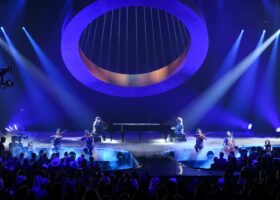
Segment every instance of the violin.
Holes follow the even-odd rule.
[[[196,137],[203,140],[206,139],[206,135],[202,133],[198,133],[194,136]]]
[[[199,133],[199,138],[201,139],[205,139],[206,138],[205,134],[201,133],[200,135]]]

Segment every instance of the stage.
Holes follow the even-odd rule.
[[[171,175],[184,175],[188,176],[199,175],[220,175],[224,172],[214,172],[209,170],[210,166],[213,162],[213,158],[223,151],[223,140],[225,136],[225,132],[208,132],[208,136],[204,144],[204,148],[197,154],[194,149],[195,138],[191,133],[187,133],[187,142],[171,142],[165,141],[160,133],[152,132],[143,132],[142,140],[139,140],[138,134],[131,132],[126,134],[125,141],[122,142],[120,133],[115,133],[112,141],[109,137],[104,141],[95,143],[94,158],[104,171],[129,170],[135,169],[142,172],[148,172],[154,175],[162,176]],[[254,146],[259,146],[263,147],[265,140],[270,140],[273,147],[276,148],[280,145],[280,139],[271,134],[275,137],[268,137],[267,134],[258,134],[251,132],[237,132],[233,135],[238,148],[246,148]],[[27,145],[31,140],[33,144],[33,151],[37,153],[42,149],[50,155],[52,151],[51,143],[49,139],[53,132],[23,132],[29,139],[22,139],[23,148],[28,157]],[[62,149],[60,153],[62,157],[65,151],[74,151],[78,156],[83,153],[83,149],[86,145],[81,141],[82,131],[65,132],[63,136]],[[6,134],[7,139],[6,146],[10,143],[10,135]],[[207,152],[213,152],[213,156],[207,156]],[[239,157],[239,152],[236,150],[236,157]]]

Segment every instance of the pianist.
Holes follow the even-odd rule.
[[[104,141],[106,140],[105,131],[105,124],[98,115],[95,119],[95,121],[93,123],[93,130],[92,132],[95,137],[102,137],[103,142]]]
[[[171,128],[172,131],[170,135],[170,141],[174,141],[174,139],[178,136],[184,135],[184,130],[183,119],[181,117],[177,117],[176,124],[176,126]]]

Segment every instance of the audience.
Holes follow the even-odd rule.
[[[43,150],[36,154],[31,152],[30,156],[20,153],[18,157],[13,157],[10,152],[2,152],[0,160],[0,199],[6,200],[13,199],[19,199],[42,200],[46,199],[57,200],[64,199],[71,200],[86,199],[109,200],[170,200],[192,199],[196,200],[203,199],[250,199],[263,198],[280,200],[280,162],[278,159],[278,154],[273,151],[268,154],[265,150],[259,149],[254,147],[249,151],[248,155],[244,148],[240,150],[240,158],[237,159],[234,152],[230,152],[227,159],[224,158],[225,154],[221,152],[218,158],[214,156],[214,162],[210,168],[214,170],[224,170],[224,175],[220,177],[152,177],[147,173],[140,175],[136,171],[124,172],[104,172],[100,169],[92,156],[88,159],[83,155],[76,156],[74,152],[65,152],[61,159],[58,153],[54,153],[49,157]],[[232,171],[240,171],[240,175],[234,176]]]

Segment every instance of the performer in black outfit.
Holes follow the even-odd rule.
[[[272,152],[272,146],[270,142],[270,140],[265,140],[265,151],[269,153]]]
[[[95,121],[93,123],[93,129],[92,133],[96,136],[101,136],[103,141],[107,140],[106,139],[105,132],[104,133],[105,128],[105,124],[98,115],[95,119]]]
[[[51,140],[53,145],[53,149],[55,152],[59,152],[61,150],[62,134],[64,132],[60,132],[62,131],[58,128],[56,131],[56,134],[50,137],[50,141]]]
[[[3,154],[5,150],[4,142],[5,143],[6,142],[6,138],[5,137],[1,137],[0,148],[0,156],[3,155]]]
[[[82,138],[82,142],[83,140],[86,144],[86,148],[85,146],[84,151],[85,153],[90,155],[90,156],[94,153],[92,152],[94,148],[93,142],[94,144],[94,139],[93,134],[90,133],[89,130],[85,130],[84,136]]]
[[[203,150],[204,145],[203,143],[206,138],[204,134],[202,133],[201,129],[198,128],[196,131],[196,136],[195,134],[196,139],[196,143],[194,149],[195,147],[196,152],[199,152],[202,148]]]

